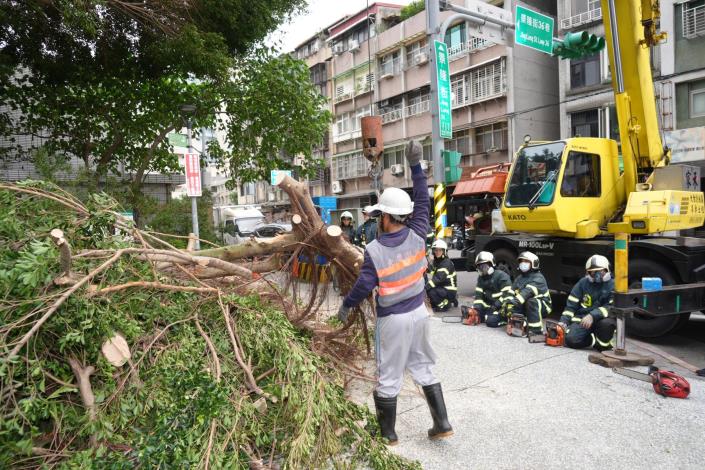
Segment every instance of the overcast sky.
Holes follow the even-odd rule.
[[[306,12],[293,19],[291,23],[285,24],[269,37],[267,43],[271,45],[278,43],[280,48],[285,52],[292,50],[305,40],[348,14],[353,14],[367,7],[368,0],[310,0]],[[412,0],[390,0],[384,3],[405,5]],[[374,4],[374,0],[369,0],[370,5]]]

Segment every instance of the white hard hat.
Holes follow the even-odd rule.
[[[587,271],[594,271],[605,270],[609,271],[609,260],[605,257],[601,255],[592,255],[587,261],[585,267]]]
[[[432,249],[442,249],[445,251],[447,251],[448,247],[447,243],[443,240],[435,240],[432,245]]]
[[[369,215],[372,211],[373,213],[373,207],[372,205],[368,205],[364,207],[363,212],[364,214],[368,214]]]
[[[401,189],[393,187],[388,187],[381,195],[377,204],[371,207],[372,212],[378,212],[402,216],[411,214],[413,210],[413,205],[410,197],[408,193]]]
[[[538,256],[531,252],[527,251],[520,253],[518,257],[518,260],[525,260],[530,262],[531,264],[531,268],[534,269],[539,269],[539,260]]]
[[[484,251],[480,251],[477,255],[475,259],[475,264],[476,266],[482,264],[489,263],[493,266],[495,266],[494,255],[490,252]]]
[[[353,217],[352,213],[348,211],[344,211],[341,215],[341,219],[344,218],[348,218],[353,219]]]

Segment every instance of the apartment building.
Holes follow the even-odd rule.
[[[424,158],[431,160],[431,134],[429,46],[426,37],[426,11],[401,21],[399,5],[376,3],[331,27],[329,41],[333,54],[331,62],[332,108],[335,119],[332,132],[331,191],[339,197],[338,207],[361,207],[376,199],[367,173],[369,165],[362,155],[360,119],[371,114],[381,115],[385,148],[382,179],[384,186],[411,188],[411,177],[405,164],[404,146],[411,139],[419,139],[424,147]],[[461,153],[461,167],[479,167],[510,160],[512,153],[526,134],[543,139],[559,138],[557,60],[548,55],[520,46],[510,47],[491,43],[474,36],[469,23],[461,21],[448,28],[445,39],[449,48],[453,115],[453,138],[445,141],[445,149]],[[555,16],[555,1],[528,1],[520,4]],[[514,11],[515,1],[491,1],[494,5]],[[426,163],[432,182],[432,164]],[[449,16],[450,12],[442,12],[441,21]],[[459,0],[452,3],[464,4]]]
[[[668,34],[668,40],[652,50],[652,62],[660,124],[669,143],[671,137],[678,136],[687,128],[701,143],[691,142],[687,145],[699,147],[701,164],[705,164],[705,52],[705,0],[688,1],[660,0],[661,20],[660,29]],[[606,137],[619,140],[619,131],[614,104],[608,55],[606,49],[599,54],[577,60],[562,60],[559,66],[562,125],[561,137],[581,136]],[[604,35],[600,0],[563,0],[558,2],[559,34],[563,35],[572,31],[586,30],[593,34]]]

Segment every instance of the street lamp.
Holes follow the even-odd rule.
[[[187,127],[188,149],[189,154],[193,154],[192,139],[192,117],[196,110],[196,106],[192,104],[182,104],[179,109],[186,122]],[[198,219],[197,200],[196,196],[191,196],[192,220],[192,231],[196,237],[195,246],[195,250],[200,250],[199,229]],[[200,156],[199,158],[199,173],[200,171]]]

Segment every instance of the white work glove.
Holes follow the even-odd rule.
[[[415,140],[411,140],[407,145],[405,151],[407,161],[410,167],[412,167],[419,164],[423,156],[423,149],[420,143]]]
[[[342,303],[337,313],[337,316],[340,322],[344,324],[347,323],[348,318],[350,310],[352,310],[348,307],[345,307]]]

